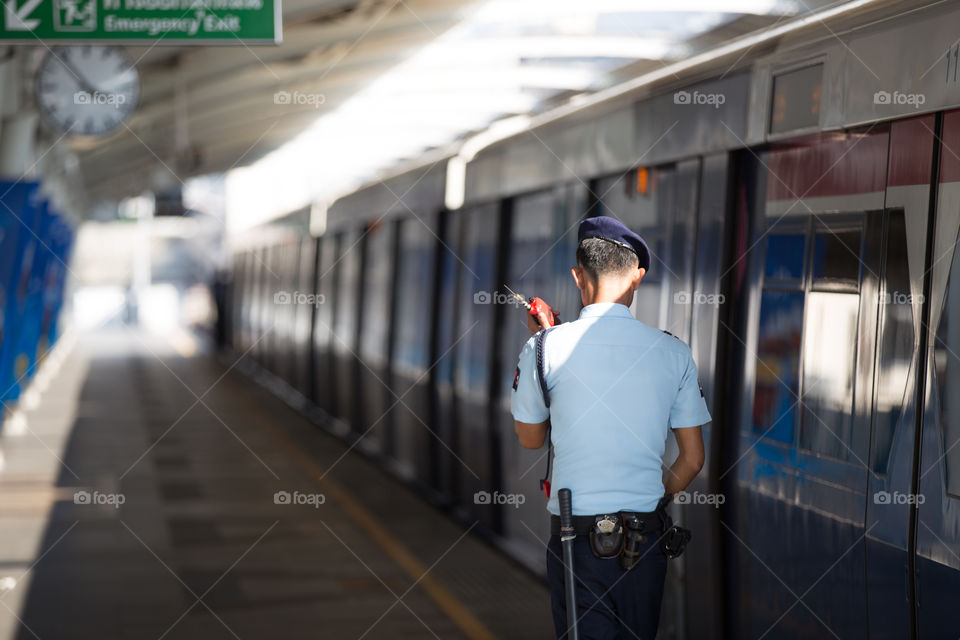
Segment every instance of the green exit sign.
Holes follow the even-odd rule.
[[[167,44],[280,44],[282,23],[280,0],[0,0],[3,4],[2,26],[0,42],[18,42],[26,44],[38,44],[42,42],[136,44],[152,43]]]

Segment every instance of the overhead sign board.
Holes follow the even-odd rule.
[[[3,8],[0,42],[17,42],[35,44],[51,42],[85,44],[95,43],[132,44],[156,43],[161,44],[280,44],[282,26],[280,0],[1,0]]]

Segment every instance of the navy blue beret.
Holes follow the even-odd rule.
[[[632,231],[617,219],[606,216],[597,216],[582,220],[579,225],[578,236],[578,242],[588,238],[598,238],[612,242],[630,250],[637,255],[639,262],[639,267],[649,271],[650,261],[650,254],[647,245],[641,236]]]

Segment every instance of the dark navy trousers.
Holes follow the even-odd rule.
[[[576,589],[580,640],[602,640],[625,639],[654,640],[657,632],[666,573],[667,559],[660,549],[656,534],[649,536],[640,562],[627,572],[622,569],[617,558],[599,559],[592,554],[587,535],[578,535],[574,542],[574,568],[577,580]],[[560,536],[552,535],[548,545],[547,567],[553,617],[557,638],[567,638],[567,627],[563,559]]]

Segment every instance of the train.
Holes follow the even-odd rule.
[[[523,314],[503,287],[546,299],[566,321],[577,317],[581,301],[570,279],[578,220],[600,214],[617,217],[645,237],[654,257],[631,310],[637,318],[690,344],[713,421],[704,427],[705,468],[671,509],[694,534],[686,554],[670,564],[659,638],[784,638],[957,639],[960,633],[960,467],[960,160],[960,7],[955,3],[857,1],[820,9],[545,112],[508,131],[491,129],[448,149],[437,149],[325,207],[299,211],[235,241],[223,319],[227,344],[292,389],[321,424],[458,519],[479,524],[475,530],[534,572],[543,573],[548,523],[539,487],[547,450],[523,451],[516,441],[508,401],[517,355],[528,335]]]
[[[22,394],[28,387],[43,361],[64,331],[60,320],[76,229],[74,218],[61,210],[52,197],[53,187],[32,179],[22,178],[14,181],[0,180],[0,431],[8,419],[16,413]]]

